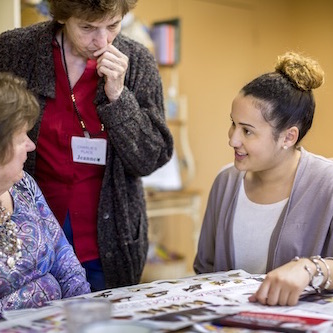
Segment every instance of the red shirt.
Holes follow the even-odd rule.
[[[50,207],[61,225],[63,225],[68,210],[69,211],[73,233],[73,239],[75,251],[80,261],[83,262],[99,258],[97,242],[97,212],[101,187],[105,166],[73,162],[71,143],[72,136],[78,136],[83,137],[83,131],[73,106],[68,80],[62,62],[60,48],[54,41],[53,49],[56,83],[56,99],[48,99],[42,120],[37,146],[36,178],[47,200]],[[96,61],[88,60],[85,70],[73,89],[78,109],[90,133],[98,133],[102,127],[96,112],[96,108],[93,102],[96,95],[98,76],[96,70]],[[102,132],[98,137],[106,138],[106,133]]]

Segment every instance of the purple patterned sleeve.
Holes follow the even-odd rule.
[[[68,242],[61,228],[58,226],[59,237],[58,241],[55,245],[55,253],[56,257],[51,272],[57,279],[62,291],[62,297],[65,298],[78,295],[84,294],[90,292],[90,286],[86,279],[86,274],[84,269],[81,265],[73,251],[72,246]]]
[[[40,189],[30,176],[30,181],[34,183],[35,203],[40,215],[43,220],[45,233],[48,233],[48,238],[52,239],[55,258],[54,259],[52,267],[50,267],[50,272],[57,280],[61,288],[63,298],[80,295],[90,292],[90,286],[86,279],[85,271],[78,260],[61,227],[47,204],[45,199]]]
[[[90,286],[86,279],[85,271],[79,262],[71,246],[68,242],[59,224],[47,204],[45,199],[35,181],[26,173],[24,178],[10,189],[14,204],[14,211],[11,218],[16,224],[18,229],[17,236],[22,242],[22,256],[13,267],[8,267],[6,258],[0,257],[0,311],[11,309],[38,307],[44,305],[46,302],[62,298],[74,296],[90,292]]]

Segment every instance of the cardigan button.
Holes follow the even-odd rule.
[[[112,253],[111,252],[107,252],[105,255],[105,257],[109,259],[110,258],[112,257]]]
[[[104,213],[103,216],[104,221],[105,220],[109,219],[110,215],[109,217],[109,213]]]

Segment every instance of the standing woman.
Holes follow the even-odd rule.
[[[143,189],[140,177],[150,174],[169,160],[173,149],[172,137],[165,121],[161,81],[154,58],[145,47],[119,34],[123,16],[136,5],[137,0],[49,0],[50,10],[53,20],[24,28],[6,32],[0,35],[0,71],[11,71],[27,80],[28,86],[37,96],[41,109],[37,123],[29,134],[37,146],[37,151],[29,155],[26,168],[37,180],[50,206],[72,244],[80,261],[86,269],[88,278],[93,290],[116,287],[138,283],[145,263],[148,245],[147,232],[147,220]]]
[[[39,307],[49,301],[78,295],[90,292],[90,288],[85,276],[85,272],[78,261],[61,228],[48,206],[37,184],[28,174],[23,171],[23,165],[27,157],[27,153],[35,150],[35,146],[26,133],[33,125],[38,116],[39,108],[37,101],[31,93],[27,91],[25,82],[21,79],[13,77],[10,73],[0,73],[0,313],[4,310]]]
[[[320,86],[324,79],[324,73],[317,62],[299,54],[290,52],[280,57],[274,72],[261,75],[243,87],[232,103],[229,137],[229,144],[234,150],[234,164],[226,167],[219,173],[212,187],[202,227],[194,268],[197,273],[202,273],[234,269],[243,269],[251,273],[264,273],[269,272],[261,287],[251,300],[271,305],[295,305],[303,289],[310,283],[316,290],[333,288],[332,282],[333,260],[320,258],[333,256],[333,162],[325,158],[309,152],[300,146],[300,142],[311,127],[315,108],[315,103],[312,90]]]

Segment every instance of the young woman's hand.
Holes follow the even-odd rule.
[[[265,279],[255,294],[251,295],[249,298],[249,302],[258,302],[267,305],[279,305],[283,306],[287,305],[292,306],[297,304],[300,296],[303,291],[309,283],[310,279],[310,275],[305,268],[306,264],[313,273],[314,271],[314,264],[308,259],[302,258],[297,261],[292,261],[271,271],[267,274]]]

